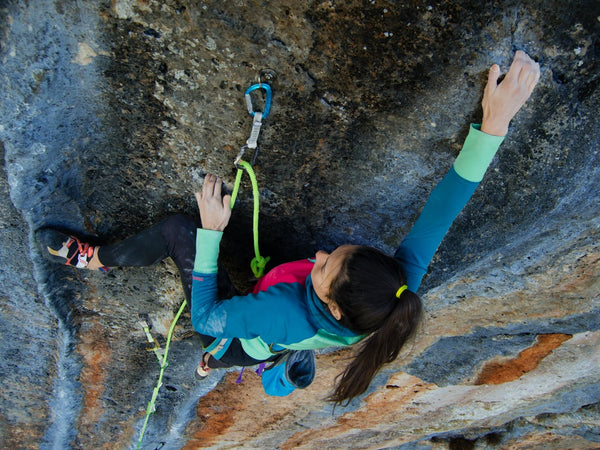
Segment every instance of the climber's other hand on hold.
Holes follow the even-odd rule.
[[[222,179],[212,174],[207,174],[204,180],[201,192],[196,192],[195,196],[197,201],[203,229],[219,231],[223,231],[226,227],[229,221],[231,214],[231,210],[230,206],[231,196],[227,195],[223,196],[221,189],[223,183]]]
[[[481,131],[491,135],[502,136],[506,135],[510,121],[529,98],[540,77],[540,66],[523,51],[517,51],[508,72],[503,80],[499,84],[500,68],[496,63],[490,68],[482,102],[483,116]]]

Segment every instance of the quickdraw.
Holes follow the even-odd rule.
[[[255,163],[259,148],[258,145],[258,139],[263,120],[269,115],[272,96],[272,92],[270,86],[265,83],[259,83],[249,87],[244,94],[248,111],[253,118],[253,124],[250,136],[234,161],[234,164],[237,169],[236,178],[231,198],[231,208],[233,209],[239,190],[241,180],[244,170],[248,173],[251,181],[253,193],[253,236],[255,256],[251,262],[251,269],[255,277],[259,278],[263,275],[265,267],[271,257],[264,257],[260,255],[259,246],[258,224],[259,216],[259,192],[256,177],[252,165]],[[251,92],[259,89],[265,90],[266,95],[264,108],[262,112],[254,111],[251,96]],[[251,163],[241,159],[247,149],[255,149]]]
[[[258,139],[263,120],[269,115],[272,95],[271,87],[265,83],[261,83],[259,78],[259,83],[249,87],[244,94],[249,114],[253,117],[253,123],[251,133],[246,143],[241,149],[234,163],[237,170],[236,178],[232,194],[230,206],[232,210],[236,200],[244,170],[248,173],[252,185],[254,202],[253,223],[253,230],[255,257],[251,262],[251,268],[256,278],[262,276],[264,269],[271,257],[261,257],[259,250],[258,239],[259,195],[257,180],[251,165],[255,163],[258,152]],[[164,371],[168,366],[167,357],[171,339],[175,326],[187,303],[185,298],[170,326],[164,351],[160,346],[156,339],[151,335],[148,323],[143,319],[139,323],[146,335],[148,342],[154,345],[149,351],[153,351],[156,355],[160,368],[159,377],[151,398],[147,406],[145,419],[138,442],[137,449],[141,447],[142,442],[149,419],[156,409],[155,405],[162,382]],[[254,111],[251,96],[251,92],[261,88],[266,94],[265,105],[263,111]],[[241,160],[247,148],[255,150],[251,163]]]
[[[253,149],[257,148],[258,144],[257,145],[260,130],[262,123],[262,119],[266,119],[270,112],[270,107],[272,96],[272,92],[270,86],[264,83],[259,83],[249,87],[244,94],[247,107],[249,113],[253,118],[253,124],[250,136],[247,142],[247,147]],[[251,96],[251,92],[259,89],[263,89],[265,91],[266,95],[264,110],[262,112],[254,111]]]
[[[154,345],[153,347],[145,349],[148,351],[153,351],[157,358],[160,366],[162,366],[164,358],[165,350],[161,348],[157,340],[152,335],[150,332],[150,326],[144,318],[137,322],[141,326],[145,333],[149,343]]]

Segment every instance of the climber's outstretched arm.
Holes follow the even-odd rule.
[[[538,64],[522,51],[518,51],[505,78],[498,84],[501,69],[495,63],[490,70],[482,101],[483,115],[482,126],[472,125],[461,151],[448,173],[432,192],[416,223],[396,251],[395,257],[399,259],[405,271],[408,288],[416,292],[434,254],[455,218],[467,203],[483,176],[508,130],[509,123],[530,96],[540,77],[540,69]]]

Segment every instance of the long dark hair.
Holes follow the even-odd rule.
[[[337,378],[337,385],[328,400],[339,404],[347,402],[366,391],[372,379],[382,366],[395,360],[404,344],[416,330],[422,315],[422,304],[420,298],[414,293],[405,289],[397,299],[396,294],[398,289],[406,283],[406,278],[397,260],[372,247],[358,246],[344,260],[337,276],[330,285],[329,298],[337,303],[342,312],[341,324],[359,334],[371,334],[363,342],[359,351],[341,374]]]

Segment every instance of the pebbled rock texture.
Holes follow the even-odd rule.
[[[42,258],[32,233],[43,224],[65,227],[103,242],[114,242],[173,213],[196,214],[193,194],[206,172],[217,172],[231,187],[236,173],[232,163],[252,128],[243,93],[260,76],[274,87],[272,113],[264,122],[256,165],[261,204],[261,252],[277,263],[310,256],[343,243],[371,244],[392,253],[416,218],[431,189],[451,166],[471,123],[481,119],[480,102],[488,68],[496,61],[505,71],[516,49],[525,50],[540,62],[542,75],[531,102],[519,113],[487,175],[442,244],[420,289],[427,309],[421,332],[398,360],[384,369],[364,396],[334,410],[324,400],[351,349],[319,354],[317,379],[310,388],[281,399],[266,397],[254,372],[246,369],[239,385],[235,369],[195,383],[192,375],[202,353],[186,310],[176,326],[155,414],[151,415],[141,448],[600,448],[600,185],[599,63],[600,5],[596,0],[498,1],[254,1],[73,1],[0,1],[0,195],[3,213],[0,219],[0,355],[0,441],[3,448],[136,448],[159,367],[138,321],[140,313],[152,322],[152,332],[162,346],[183,296],[176,267],[169,260],[147,268],[118,268],[105,275],[53,265]],[[250,182],[245,181],[222,247],[223,260],[240,288],[248,287],[252,252]]]

